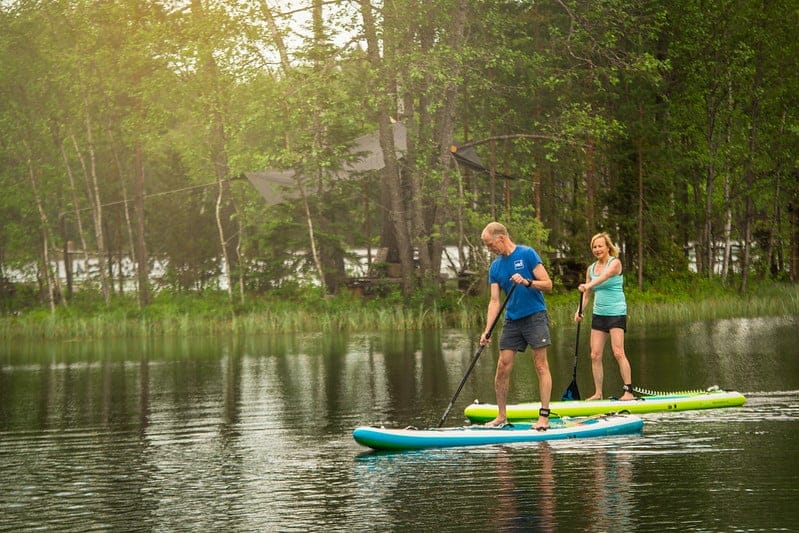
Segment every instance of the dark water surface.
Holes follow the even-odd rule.
[[[636,385],[662,390],[718,386],[743,392],[749,401],[741,408],[646,415],[643,434],[634,436],[389,454],[373,454],[352,441],[351,430],[360,424],[434,426],[444,412],[475,350],[477,335],[455,330],[436,333],[283,336],[258,338],[198,338],[170,341],[18,343],[0,348],[0,531],[791,531],[799,530],[799,317],[709,321],[676,327],[650,327],[629,332],[627,346]],[[447,420],[447,425],[461,425],[463,407],[475,398],[492,402],[495,344],[484,352]],[[550,357],[556,397],[572,378],[574,327],[554,331]],[[518,358],[509,395],[512,402],[537,400],[537,386],[529,353]],[[586,334],[577,370],[581,392],[591,392]],[[617,368],[608,352],[605,360],[606,394],[621,393]]]

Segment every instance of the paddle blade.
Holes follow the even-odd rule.
[[[562,401],[576,401],[581,399],[576,380],[572,380],[572,381],[568,387],[565,391],[562,396]]]

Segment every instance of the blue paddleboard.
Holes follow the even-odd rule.
[[[568,418],[554,419],[550,421],[550,428],[544,431],[533,429],[531,423],[516,423],[499,428],[476,425],[462,427],[421,429],[410,428],[396,429],[382,427],[360,426],[353,431],[353,437],[359,444],[377,450],[399,450],[504,444],[563,439],[588,438],[636,433],[642,430],[643,422],[640,417],[627,414],[610,414],[586,418]]]

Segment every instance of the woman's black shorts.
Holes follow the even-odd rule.
[[[626,331],[627,315],[615,316],[592,315],[592,321],[591,328],[597,330],[609,333],[611,329],[618,328]]]

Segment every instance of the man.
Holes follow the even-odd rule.
[[[488,306],[486,326],[480,340],[481,345],[488,345],[487,333],[500,312],[500,289],[508,294],[513,284],[517,285],[506,304],[506,315],[500,340],[500,353],[495,378],[495,389],[498,412],[497,418],[485,424],[491,426],[502,426],[507,422],[506,407],[510,376],[516,352],[524,352],[529,345],[532,349],[535,368],[538,376],[541,406],[535,429],[544,430],[549,428],[549,406],[552,383],[547,357],[547,346],[551,345],[548,317],[542,291],[551,291],[553,285],[538,253],[532,247],[514,244],[505,226],[497,222],[490,222],[480,235],[484,245],[498,256],[489,267],[490,299]]]

